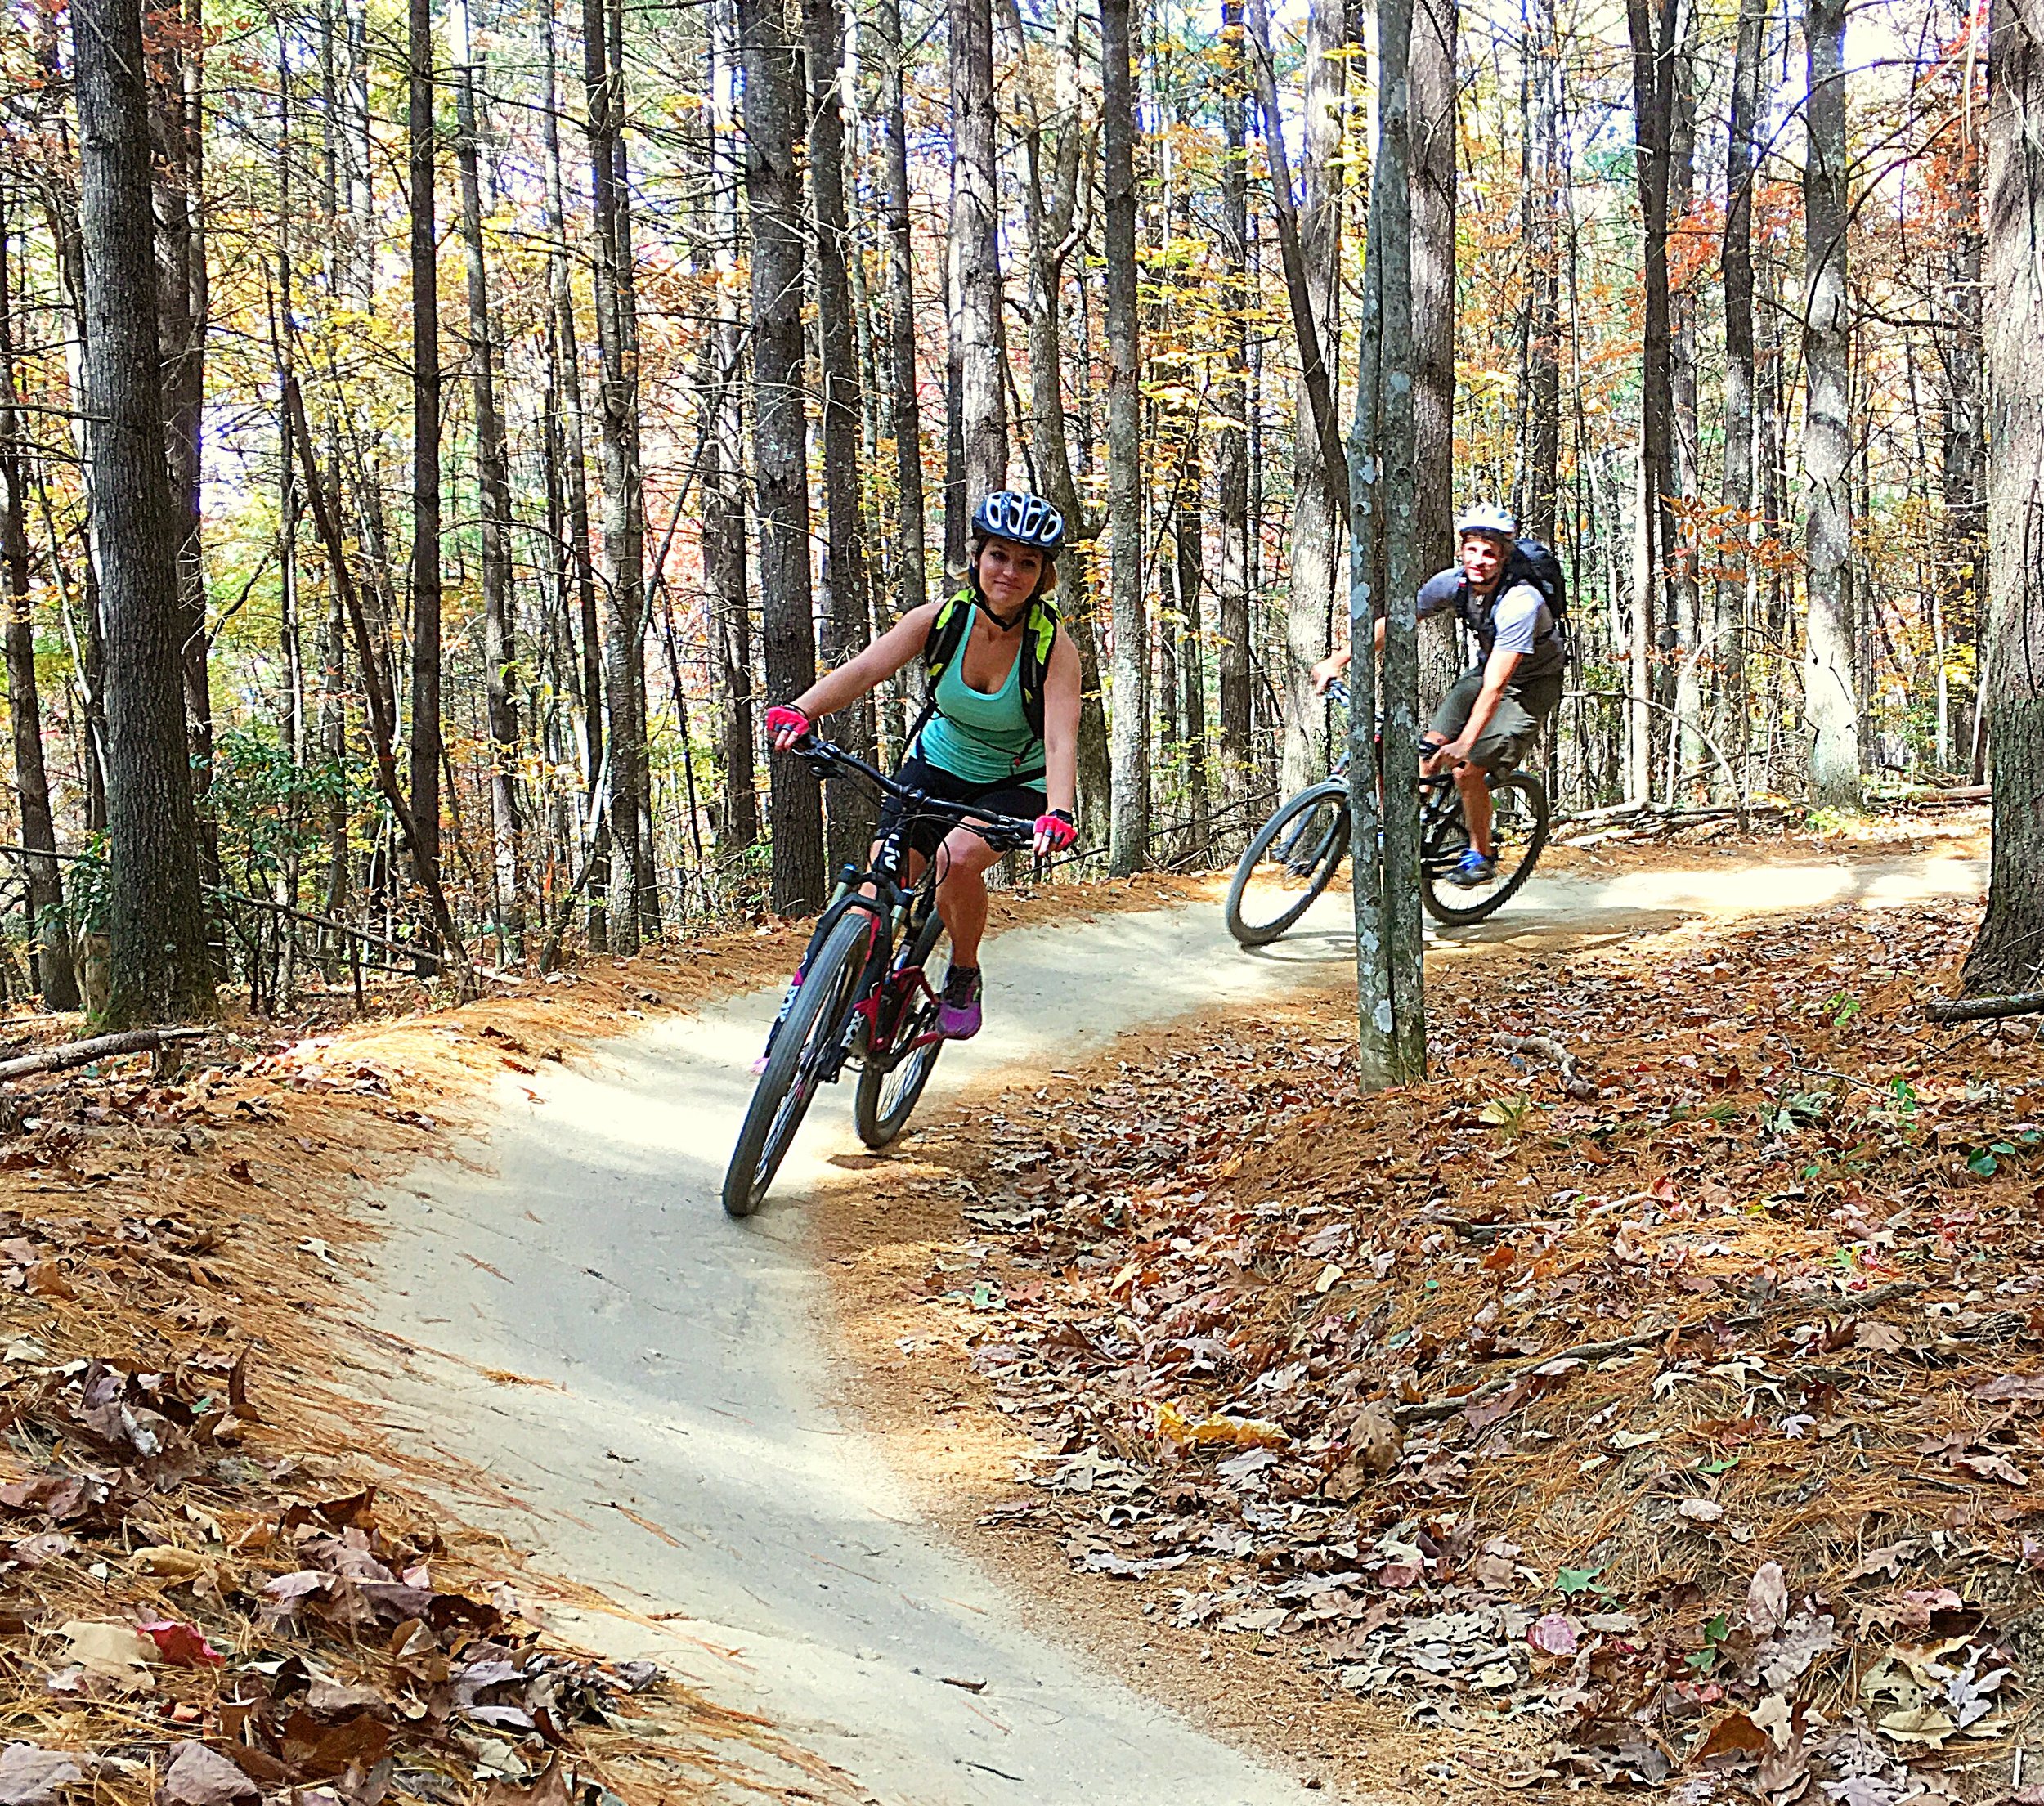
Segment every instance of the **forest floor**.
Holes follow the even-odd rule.
[[[1446,954],[1429,966],[1435,1078],[1374,1098],[1358,1096],[1350,1069],[1354,1002],[1344,974],[1253,1016],[1235,1011],[1132,1034],[1100,1055],[982,1090],[929,1120],[849,1194],[826,1194],[825,1244],[867,1414],[942,1520],[1069,1637],[1138,1666],[1152,1691],[1334,1788],[1468,1799],[1540,1785],[1669,1783],[1685,1797],[1894,1802],[2020,1798],[2044,1659],[2039,1490],[2044,1103],[2033,1023],[1935,1028],[1920,1005],[1952,981],[1979,914],[1969,900],[1683,923],[1584,948],[1566,936]]]
[[[292,1025],[234,1020],[180,1069],[152,1069],[146,1059],[16,1085],[9,1093],[21,1124],[0,1158],[0,1400],[9,1414],[0,1506],[13,1540],[0,1555],[0,1687],[14,1750],[0,1755],[0,1799],[49,1800],[68,1786],[116,1801],[160,1793],[173,1806],[204,1806],[297,1787],[355,1805],[388,1798],[551,1805],[594,1788],[634,1799],[857,1797],[836,1755],[818,1758],[811,1727],[730,1704],[720,1656],[691,1675],[685,1662],[661,1678],[631,1656],[593,1656],[619,1625],[655,1625],[618,1587],[593,1592],[572,1552],[519,1535],[497,1468],[439,1446],[418,1411],[365,1414],[360,1400],[388,1387],[393,1369],[420,1357],[454,1368],[481,1394],[518,1406],[549,1402],[563,1383],[532,1365],[464,1361],[429,1344],[395,1340],[361,1323],[358,1281],[374,1293],[391,1181],[451,1148],[473,1167],[480,1151],[462,1137],[483,1127],[509,1088],[536,1105],[583,1050],[782,975],[802,930],[770,921],[629,965],[591,961],[584,970],[461,1008],[417,1012],[426,999],[403,989],[384,995],[385,1020],[342,1020],[343,1009]],[[1100,1579],[1097,1562],[1081,1584],[1065,1579],[1044,1505],[1069,1503],[1070,1491],[1018,1493],[933,1471],[904,1445],[912,1436],[889,1436],[939,1501],[937,1515],[959,1522],[1023,1502],[967,1544],[1025,1581],[1033,1572],[1061,1623],[1071,1597],[1094,1600],[1085,1621],[1108,1666],[1143,1682],[1121,1595],[1155,1591]],[[890,1409],[915,1418],[916,1386],[939,1391],[947,1427],[971,1419],[981,1440],[1025,1420],[1034,1462],[1057,1438],[1039,1416],[1002,1417],[980,1405],[994,1400],[988,1375],[966,1365],[965,1328],[993,1329],[1001,1307],[1029,1301],[1029,1281],[968,1301],[957,1336],[883,1364],[937,1362],[925,1384],[890,1381],[873,1395],[883,1420]],[[1024,890],[997,903],[997,926],[1087,921],[1211,898],[1212,878],[1151,878],[1133,885]],[[1305,991],[1241,1042],[1251,1059],[1318,1063],[1341,1045],[1338,984],[1284,974],[1284,985]],[[1592,881],[1659,867],[1776,858],[1773,845],[1611,842],[1557,853],[1554,865],[1583,862]],[[1098,1405],[1103,1450],[1112,1433],[1130,1442],[1114,1457],[1177,1485],[1131,1402],[1148,1396],[1107,1369],[1082,1383],[1075,1365],[1070,1396]],[[1272,1607],[1246,1593],[1175,1634],[1136,1606],[1142,1642],[1168,1646],[1159,1668],[1188,1663],[1206,1673],[1228,1667],[1242,1633],[1212,1624]],[[1013,1176],[973,1167],[976,1154],[957,1128],[906,1142],[884,1173],[861,1170],[858,1183],[908,1184],[955,1163],[972,1185],[999,1192]],[[1980,1476],[1976,1464],[2001,1459],[2021,1471],[2019,1391],[1996,1408],[2015,1426],[1940,1455],[1954,1476],[1944,1487],[1972,1495],[2010,1483]],[[1977,851],[1978,824],[1947,817],[1861,849],[1827,843],[1831,857],[1894,858],[1903,844],[1924,851]],[[852,1347],[872,1347],[890,1270],[876,1254],[832,1275],[846,1280]],[[1262,1493],[1281,1499],[1299,1459],[1288,1441],[1237,1481],[1192,1462],[1186,1476],[1216,1492],[1210,1513],[1270,1467]],[[1430,1387],[1477,1351],[1446,1336],[1446,1320],[1414,1328],[1414,1383]],[[1449,1495],[1460,1481],[1427,1466],[1426,1442],[1445,1430],[1409,1432],[1385,1488],[1426,1472],[1414,1509]],[[1317,1739],[1346,1738],[1353,1690],[1296,1689]],[[1084,1103],[1106,1072],[1066,1062],[1039,1102],[1065,1100],[1090,1121],[1113,1100]],[[1135,1527],[1147,1535],[1159,1517],[1148,1494],[1131,1489],[1128,1516],[1109,1526],[1096,1507],[1105,1554],[1137,1562],[1116,1544]],[[1274,1178],[1304,1144],[1290,1104],[1265,1106]],[[1290,1661],[1301,1640],[1284,1615],[1247,1640],[1266,1669]],[[1426,1523],[1407,1533],[1438,1544],[1415,1589],[1472,1584]],[[926,1252],[972,1229],[954,1204],[915,1226]],[[1262,1414],[1305,1434],[1311,1400],[1280,1387]],[[1580,1645],[1608,1668],[1624,1640],[1572,1612]],[[1544,1423],[1545,1375],[1500,1419],[1508,1432]],[[1083,1324],[1087,1305],[1047,1268],[1038,1297]],[[1253,1570],[1255,1551],[1230,1549],[1213,1569],[1222,1593]],[[50,1019],[7,1024],[20,1050],[66,1032]],[[1366,1772],[1380,1786],[1392,1768],[1352,1755],[1329,1763],[1338,1785]],[[1936,1079],[1916,1087],[1917,1117],[1943,1128]],[[1357,1546],[1362,1593],[1383,1588],[1379,1551]],[[1624,1244],[1666,1237],[1625,1207]],[[1948,954],[1964,917],[1913,944]],[[1520,1543],[1523,1568],[1544,1559],[1552,1527]],[[1171,1401],[1196,1406],[1203,1390],[1177,1376]],[[960,1313],[916,1306],[917,1333]],[[1967,1629],[2015,1634],[1992,1610]],[[1029,1257],[976,1232],[996,1261]],[[1310,1466],[1329,1464],[1342,1432],[1313,1451]],[[1393,1617],[1362,1631],[1338,1619],[1342,1635],[1377,1638]],[[1939,1560],[1958,1533],[1939,1518]],[[930,1262],[905,1258],[919,1292]],[[1807,862],[1813,849],[1786,843],[1778,856]],[[825,1226],[838,1235],[846,1218],[827,1203]],[[1386,1297],[1406,1282],[1394,1253]],[[1764,1701],[1746,1715],[1773,1734]],[[1830,1673],[1840,1658],[1811,1658],[1809,1674]],[[1316,1297],[1348,1298],[1339,1276]],[[1831,1134],[1818,1111],[1800,1132]],[[1517,1078],[1517,1093],[1531,1098],[1538,1075]],[[1207,1403],[1230,1389],[1208,1375]],[[1491,1235],[1497,1245],[1524,1240],[1524,1230]],[[1457,1308],[1474,1281],[1457,1275]],[[1500,1508],[1495,1535],[1519,1521]],[[1626,1306],[1651,1316],[1655,1301]]]

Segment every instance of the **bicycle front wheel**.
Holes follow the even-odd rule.
[[[1263,946],[1283,934],[1302,916],[1326,888],[1349,851],[1350,818],[1346,783],[1330,781],[1302,792],[1286,804],[1253,838],[1239,861],[1226,903],[1226,919],[1231,934],[1244,946]]]
[[[1496,780],[1490,787],[1495,851],[1493,876],[1478,885],[1465,887],[1450,883],[1448,875],[1460,846],[1450,847],[1422,861],[1421,898],[1427,912],[1445,925],[1465,925],[1483,920],[1503,906],[1529,879],[1548,837],[1550,824],[1549,803],[1544,783],[1531,773],[1516,771]]]
[[[885,1050],[868,1050],[854,1101],[854,1124],[863,1144],[875,1150],[890,1145],[903,1130],[926,1084],[942,1049],[942,1041],[932,1040],[917,1046],[919,1038],[935,1033],[938,1006],[934,998],[919,993],[902,1011]],[[925,971],[944,934],[943,922],[933,912],[895,970],[899,974]]]
[[[873,918],[863,910],[851,909],[840,919],[805,970],[794,1000],[775,1037],[764,1071],[759,1080],[724,1178],[723,1208],[733,1218],[750,1217],[762,1201],[843,1038],[870,946]]]

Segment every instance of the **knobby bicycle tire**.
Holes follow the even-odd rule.
[[[933,1070],[943,1044],[939,1040],[909,1051],[891,1064],[869,1051],[860,1077],[854,1100],[854,1124],[863,1143],[872,1149],[888,1146],[905,1128]],[[896,970],[926,968],[944,932],[944,924],[934,911]],[[894,1040],[903,1039],[904,1030],[919,1033],[924,1026],[921,1011],[911,1009],[905,1021],[896,1025]],[[898,1082],[892,1091],[893,1102],[883,1107],[890,1078]]]
[[[1349,852],[1350,822],[1345,782],[1330,780],[1300,792],[1276,813],[1251,841],[1238,864],[1226,902],[1226,920],[1230,934],[1242,946],[1265,946],[1283,934],[1304,915],[1325,890]],[[1314,849],[1315,868],[1298,901],[1271,922],[1250,925],[1241,913],[1244,900],[1263,858],[1289,830],[1329,799],[1339,800],[1337,827],[1328,844]]]
[[[763,1200],[799,1128],[820,1079],[822,1063],[845,1029],[846,1016],[867,957],[873,918],[864,910],[852,909],[841,916],[805,972],[802,983],[776,1035],[765,1069],[759,1079],[726,1174],[723,1192],[724,1208],[733,1218],[750,1217]]]
[[[1529,879],[1547,840],[1551,825],[1550,804],[1543,782],[1531,773],[1516,770],[1490,786],[1494,809],[1498,809],[1499,796],[1515,791],[1526,797],[1531,824],[1520,863],[1508,880],[1480,902],[1460,906],[1445,899],[1437,872],[1423,866],[1421,875],[1422,901],[1428,912],[1446,925],[1468,925],[1487,918],[1514,895]]]

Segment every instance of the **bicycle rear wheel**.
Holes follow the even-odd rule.
[[[1422,859],[1421,899],[1428,912],[1445,925],[1465,925],[1486,919],[1516,894],[1531,876],[1548,837],[1550,824],[1549,803],[1544,783],[1531,772],[1514,771],[1494,781],[1490,787],[1495,857],[1493,876],[1480,885],[1464,887],[1450,883],[1448,876],[1462,846],[1446,847]],[[1459,805],[1455,811],[1457,827],[1461,827]],[[1466,829],[1460,838],[1466,845]]]
[[[733,1218],[750,1217],[763,1200],[843,1036],[869,949],[873,918],[863,910],[852,909],[841,916],[804,972],[800,987],[776,1035],[765,1069],[758,1082],[726,1173],[723,1191],[724,1208]]]
[[[935,1031],[938,1006],[935,998],[918,993],[902,1010],[885,1051],[868,1051],[854,1100],[854,1123],[862,1141],[876,1150],[890,1144],[903,1132],[926,1084],[943,1046],[939,1040],[917,1046],[917,1039]],[[925,970],[945,931],[934,910],[915,940],[894,968],[897,975]]]
[[[1350,821],[1346,783],[1331,781],[1302,791],[1286,804],[1253,839],[1239,861],[1226,903],[1226,919],[1231,934],[1244,946],[1262,946],[1280,937],[1303,916],[1329,885],[1349,850]]]

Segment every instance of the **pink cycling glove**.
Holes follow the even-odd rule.
[[[1061,810],[1048,812],[1038,817],[1034,822],[1036,849],[1040,853],[1064,852],[1074,845],[1078,837],[1077,828],[1069,814]]]
[[[794,742],[812,732],[813,724],[803,710],[791,705],[777,705],[766,710],[764,724],[770,740],[776,750],[787,750]]]

